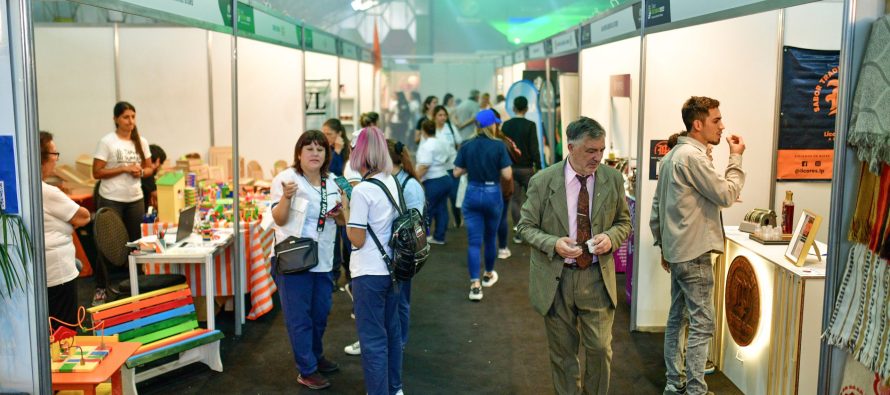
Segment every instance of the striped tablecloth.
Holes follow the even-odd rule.
[[[258,220],[247,223],[243,222],[241,224],[245,236],[242,241],[245,245],[242,251],[247,251],[247,286],[243,288],[245,293],[250,293],[251,308],[246,318],[254,320],[272,310],[273,306],[272,297],[277,288],[270,274],[271,266],[269,258],[273,244],[273,230],[270,228],[264,231],[260,226]],[[201,276],[200,265],[191,265],[151,263],[142,265],[146,274],[184,274],[188,281],[194,296],[205,296]],[[233,281],[234,277],[234,248],[231,244],[225,251],[216,256],[214,269],[216,276],[216,296],[234,295]],[[175,226],[167,223],[155,223],[151,224],[142,224],[142,236],[155,235],[160,227],[175,231]]]

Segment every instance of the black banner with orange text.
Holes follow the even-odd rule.
[[[783,75],[777,159],[777,179],[789,181],[796,180],[830,180],[832,176],[832,166],[835,131],[835,117],[837,106],[839,51],[812,50],[785,46],[783,53]]]

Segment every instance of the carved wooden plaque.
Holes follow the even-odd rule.
[[[734,341],[741,346],[748,346],[753,340],[758,328],[761,310],[760,292],[754,269],[748,259],[743,256],[738,256],[731,263],[726,281],[725,296],[725,312],[730,333]]]

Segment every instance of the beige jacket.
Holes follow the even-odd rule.
[[[521,216],[517,229],[521,238],[532,246],[531,251],[529,282],[530,299],[533,307],[539,314],[546,315],[550,309],[556,294],[565,259],[554,252],[557,239],[569,235],[568,213],[565,183],[565,168],[567,159],[538,172],[530,179],[526,202],[522,205]],[[623,177],[617,170],[605,165],[600,165],[596,170],[593,202],[591,213],[591,235],[604,233],[609,237],[612,244],[612,251],[598,256],[599,264],[595,264],[590,270],[601,270],[605,287],[613,306],[617,306],[615,267],[612,253],[626,240],[631,228],[630,218],[627,204],[624,196]]]
[[[723,252],[723,230],[720,209],[731,206],[738,198],[745,180],[745,173],[741,170],[742,158],[740,154],[731,154],[724,175],[720,175],[706,155],[706,147],[700,142],[688,137],[680,137],[677,144],[661,161],[658,181],[653,201],[650,227],[654,237],[656,246],[660,246],[665,260],[673,263],[689,261],[708,252]]]

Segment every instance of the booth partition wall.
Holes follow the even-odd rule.
[[[37,129],[52,132],[61,155],[57,172],[75,192],[92,192],[92,188],[75,181],[88,181],[92,156],[100,139],[115,130],[112,111],[116,101],[129,101],[136,109],[140,136],[166,150],[168,168],[187,154],[196,154],[208,165],[209,177],[243,184],[273,179],[276,160],[292,164],[294,143],[308,126],[307,80],[326,80],[329,89],[320,106],[325,112],[322,117],[341,117],[350,132],[360,112],[377,109],[375,76],[370,50],[316,30],[312,42],[304,42],[304,27],[270,9],[247,2],[204,2],[188,5],[130,1],[39,1],[31,2],[0,2],[0,44],[3,109],[11,112],[0,135],[8,136],[18,154],[4,159],[20,178],[5,191],[15,193],[38,252],[43,248],[39,185]],[[40,392],[49,387],[49,367],[37,362],[48,359],[41,345],[48,343],[43,295],[45,266],[41,257],[34,257],[27,292],[0,301],[0,320],[8,330],[0,331],[0,391]],[[240,291],[247,293],[242,234],[236,233],[235,255],[241,258],[231,276]],[[234,332],[239,335],[245,317],[243,299],[235,298],[239,319]],[[232,24],[232,4],[238,4],[238,23]],[[236,201],[243,197],[240,188],[233,188]],[[234,205],[234,217],[240,216],[238,205]]]
[[[749,210],[762,207],[780,213],[786,190],[794,193],[796,224],[804,208],[826,218],[816,235],[817,242],[829,243],[829,232],[838,226],[826,226],[842,217],[841,200],[832,205],[832,179],[858,176],[856,170],[809,179],[782,176],[777,152],[781,130],[783,79],[793,78],[786,52],[800,49],[837,57],[844,28],[844,15],[867,14],[872,21],[876,9],[883,9],[883,1],[854,6],[840,1],[802,1],[718,3],[708,4],[671,0],[669,11],[644,2],[622,5],[574,29],[579,43],[579,114],[596,119],[607,128],[607,152],[629,160],[634,178],[628,193],[638,202],[635,214],[634,266],[632,271],[631,330],[663,331],[669,306],[670,278],[658,265],[659,253],[650,231],[651,203],[657,181],[659,147],[672,134],[685,130],[679,110],[689,96],[706,96],[718,99],[726,128],[723,135],[738,134],[748,143],[742,166],[748,176],[739,202],[722,211],[725,226],[737,226]],[[819,366],[823,307],[834,302],[832,289],[826,289],[826,275],[836,268],[826,268],[825,260],[800,271],[785,268],[785,259],[775,262],[728,242],[728,254],[715,260],[716,279],[715,300],[717,327],[710,358],[744,393],[832,393],[813,378],[820,373],[838,375],[838,364]],[[741,346],[732,339],[724,314],[725,280],[733,256],[749,256],[759,286],[760,320],[749,345]],[[809,107],[811,113],[830,107],[833,125],[839,93],[837,67],[825,69],[826,85],[820,88]],[[539,50],[533,45],[512,55],[514,66],[505,61],[496,74],[506,92],[512,80],[523,78],[514,68],[527,66],[524,57]],[[725,141],[714,148],[714,168],[725,169],[729,154]],[[836,257],[833,247],[842,245],[845,229],[829,245],[828,255]],[[845,34],[864,41],[863,32]],[[562,100],[563,111],[574,103]],[[840,379],[830,383],[837,388]]]

